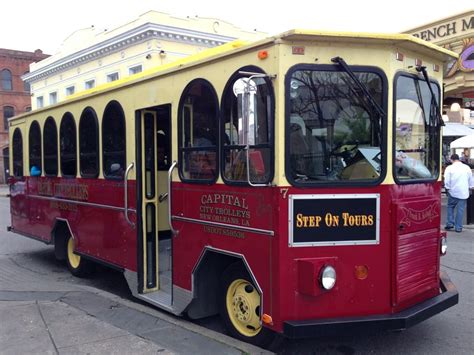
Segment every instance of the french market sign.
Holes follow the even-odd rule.
[[[448,39],[471,31],[474,33],[474,17],[471,11],[468,15],[454,19],[451,18],[450,21],[445,22],[441,22],[438,24],[434,24],[429,27],[420,28],[415,32],[410,33],[416,37],[428,41],[436,41]]]

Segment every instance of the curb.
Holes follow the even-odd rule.
[[[62,299],[71,294],[84,292],[101,297],[135,311],[140,312],[167,322],[179,327],[235,349],[245,354],[273,354],[272,352],[238,340],[231,337],[193,323],[181,318],[174,316],[152,306],[142,304],[131,301],[106,291],[85,285],[75,285],[76,290],[69,290],[61,291],[57,290],[53,291],[0,291],[0,302],[17,301],[30,301],[34,300],[41,301],[60,301],[65,302],[71,306],[87,313],[87,310],[82,309],[73,304],[70,304]],[[95,317],[97,315],[90,314]]]
[[[103,297],[132,309],[136,310],[163,320],[190,331],[207,337],[213,340],[230,346],[247,354],[274,354],[271,352],[250,344],[243,342],[231,337],[190,322],[176,316],[174,316],[152,306],[145,305],[124,299],[119,296],[110,293],[106,291],[96,289],[89,286],[81,285],[79,286],[85,289],[89,292]]]

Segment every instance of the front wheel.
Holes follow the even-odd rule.
[[[227,329],[231,336],[240,340],[259,346],[267,346],[274,340],[275,334],[270,329],[263,327],[260,320],[261,316],[260,310],[261,296],[245,270],[240,263],[235,263],[228,267],[224,272],[221,281],[221,290],[219,300],[219,304],[220,314]]]
[[[85,277],[89,275],[92,271],[92,267],[91,263],[80,256],[74,253],[75,247],[75,241],[72,236],[68,236],[66,244],[66,256],[67,264],[68,268],[73,275],[77,277]]]

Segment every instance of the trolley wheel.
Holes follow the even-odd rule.
[[[243,268],[240,263],[234,263],[227,268],[223,273],[221,281],[221,290],[219,300],[219,309],[221,317],[230,335],[240,340],[259,346],[266,346],[274,341],[276,334],[271,330],[262,326],[260,319],[260,305],[261,297],[246,271]]]
[[[85,277],[89,275],[92,271],[92,264],[80,256],[74,253],[75,247],[75,242],[73,237],[69,235],[66,242],[66,257],[67,265],[69,270],[74,276],[79,277]]]

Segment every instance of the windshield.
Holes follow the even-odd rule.
[[[427,82],[417,76],[399,75],[395,83],[396,87],[395,124],[395,164],[394,173],[397,181],[404,181],[436,179],[439,171],[439,151],[440,129],[436,111],[433,107],[439,100],[439,87],[434,83],[430,83],[437,100],[433,100]]]
[[[292,71],[287,82],[288,101],[287,110],[287,178],[294,184],[309,184],[329,182],[346,183],[353,181],[376,181],[380,178],[382,161],[382,120],[380,113],[345,71],[341,71],[333,66],[301,66]],[[367,90],[374,102],[383,108],[384,82],[380,73],[374,69],[363,70],[351,68],[355,76]]]

